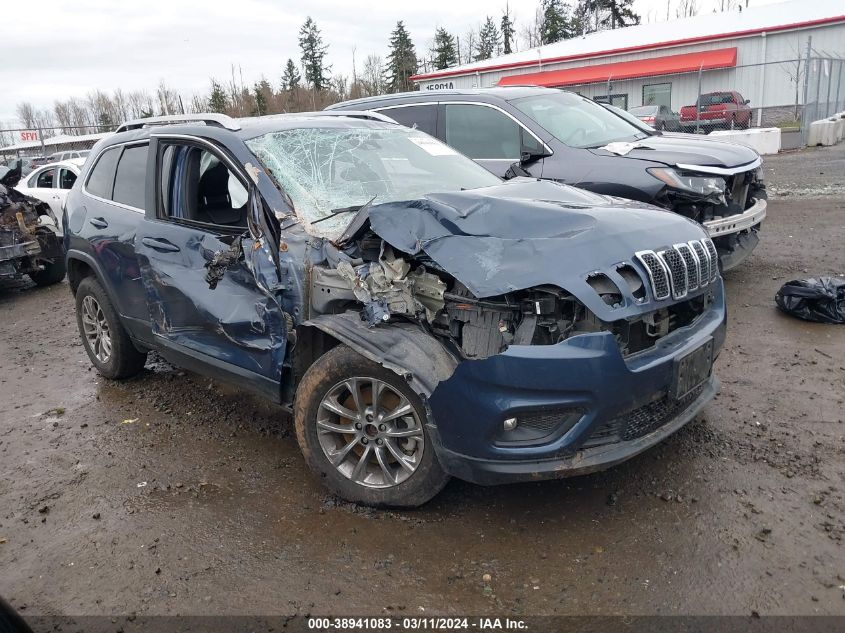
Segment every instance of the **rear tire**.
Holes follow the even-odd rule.
[[[104,289],[95,277],[89,276],[81,281],[76,292],[76,310],[77,322],[83,345],[92,363],[100,374],[111,379],[119,379],[134,376],[142,370],[146,361],[146,353],[139,352],[135,347],[121,322]]]
[[[371,506],[414,507],[424,504],[440,492],[449,478],[438,461],[432,439],[426,427],[426,411],[421,400],[400,376],[342,345],[332,349],[317,360],[304,375],[297,389],[294,414],[297,439],[308,466],[332,492],[346,500]]]
[[[52,285],[61,282],[64,278],[66,274],[66,264],[62,256],[53,261],[44,263],[44,269],[37,272],[28,273],[35,284],[41,287]]]

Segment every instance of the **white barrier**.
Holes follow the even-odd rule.
[[[826,145],[833,145],[843,138],[843,119],[839,118],[830,118],[812,122],[809,127],[808,138],[807,142],[808,146]]]
[[[710,132],[708,136],[716,140],[732,142],[750,147],[755,150],[761,155],[776,154],[781,150],[781,132],[780,128],[755,128],[744,130],[721,130]]]

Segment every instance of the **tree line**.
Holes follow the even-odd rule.
[[[239,117],[316,110],[342,100],[413,90],[415,86],[411,77],[420,72],[431,72],[512,53],[522,49],[545,45],[597,31],[620,28],[640,23],[640,17],[634,10],[632,0],[540,0],[531,18],[517,25],[507,3],[496,15],[485,16],[478,26],[460,35],[438,25],[426,50],[418,52],[404,21],[399,20],[389,36],[387,57],[369,53],[359,71],[353,48],[352,76],[333,72],[327,58],[329,48],[316,22],[309,16],[298,31],[299,60],[287,59],[275,81],[263,76],[251,85],[244,83],[239,70],[234,65],[229,79],[211,78],[208,92],[184,100],[178,92],[162,81],[155,91],[94,90],[85,97],[56,100],[52,109],[37,109],[29,102],[19,103],[15,112],[24,128],[56,128],[45,132],[45,136],[60,133],[74,135],[113,130],[121,121],[148,116],[209,111]],[[680,18],[696,11],[695,0],[673,0],[678,3],[677,14]],[[0,145],[11,144],[10,134],[0,131]]]

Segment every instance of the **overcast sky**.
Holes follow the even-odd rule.
[[[420,54],[427,50],[437,25],[459,35],[478,25],[488,13],[498,20],[507,0],[235,0],[147,0],[132,2],[109,0],[39,0],[37,4],[18,0],[3,2],[3,32],[0,41],[0,56],[3,66],[0,96],[0,124],[15,124],[15,106],[26,100],[41,108],[50,108],[56,99],[85,96],[92,89],[154,89],[162,78],[188,101],[193,94],[208,92],[209,77],[230,78],[232,63],[238,67],[248,85],[264,75],[276,86],[287,58],[299,59],[297,32],[308,14],[316,21],[328,46],[328,61],[336,73],[351,75],[353,50],[359,71],[367,54],[386,54],[389,35],[398,20],[404,20]],[[635,6],[645,21],[666,20],[667,0],[636,0]],[[528,22],[539,0],[510,0],[518,31]],[[720,0],[697,0],[702,13],[712,10]],[[751,6],[770,3],[777,0],[751,0]],[[670,0],[672,15],[679,0]]]

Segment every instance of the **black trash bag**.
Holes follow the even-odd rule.
[[[776,295],[775,299],[778,307],[783,311],[791,315],[805,320],[826,323],[845,324],[845,279],[829,277],[822,277],[790,281],[783,285]]]

